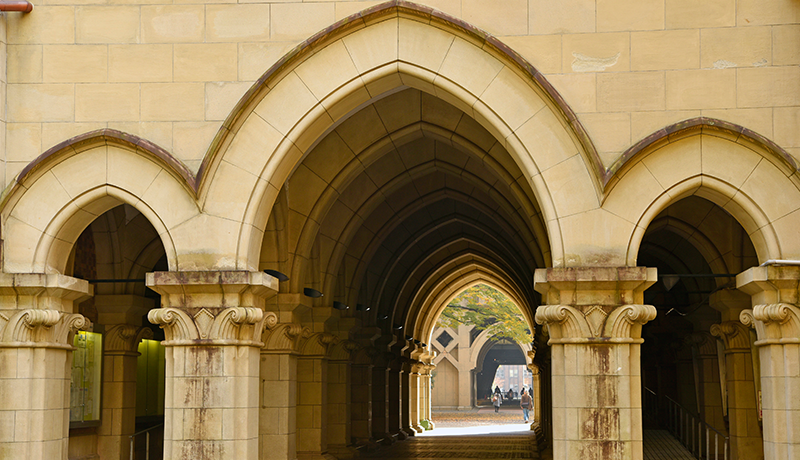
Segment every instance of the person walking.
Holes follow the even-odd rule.
[[[529,411],[531,407],[532,403],[532,399],[530,395],[528,395],[527,391],[523,387],[520,399],[520,406],[523,411],[524,420],[526,423],[529,422]]]
[[[492,401],[496,414],[499,410],[499,408],[502,402],[502,398],[499,393],[494,393],[492,397]]]

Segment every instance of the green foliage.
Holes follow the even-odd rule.
[[[457,329],[459,324],[472,325],[481,330],[488,330],[491,335],[498,339],[506,339],[519,343],[530,343],[533,339],[525,321],[516,305],[502,293],[485,284],[479,284],[465,290],[451,301],[441,314],[437,322],[437,326]]]

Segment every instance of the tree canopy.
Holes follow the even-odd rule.
[[[465,290],[453,299],[444,310],[437,321],[437,326],[456,329],[459,324],[472,325],[479,330],[488,330],[491,335],[498,339],[507,339],[519,343],[528,343],[532,341],[531,333],[517,306],[504,294],[485,284],[478,284]]]

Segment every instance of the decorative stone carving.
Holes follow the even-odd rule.
[[[312,356],[329,358],[334,345],[339,341],[339,338],[332,334],[326,332],[312,333],[306,329],[302,335],[299,347],[300,354],[304,356]]]
[[[751,310],[743,310],[740,314],[740,320],[744,325],[755,329],[759,340],[754,344],[758,346],[776,344],[800,343],[800,308],[790,304],[782,303],[757,305]]]
[[[361,347],[358,343],[348,340],[340,340],[333,346],[331,350],[330,357],[332,360],[343,361],[351,361],[355,352],[357,352]]]
[[[133,326],[129,324],[117,324],[106,329],[104,336],[104,353],[108,354],[121,353],[137,353],[138,345],[143,339],[150,339],[154,336],[151,328]]]
[[[700,356],[717,356],[717,349],[716,340],[712,334],[702,331],[697,331],[690,334],[683,339],[688,346],[696,348]]]
[[[71,314],[49,309],[27,309],[15,311],[9,316],[0,313],[0,345],[10,345],[21,347],[71,348],[73,336],[77,331],[91,327],[91,321],[79,314]]]
[[[254,307],[230,307],[222,309],[215,315],[212,308],[201,308],[195,315],[190,315],[188,309],[174,308],[160,308],[151,310],[148,314],[148,320],[154,324],[158,324],[164,329],[166,338],[165,345],[176,345],[197,343],[223,345],[245,345],[262,347],[264,343],[260,341],[266,318],[263,311]]]
[[[615,308],[608,313],[606,308],[598,306],[590,306],[583,310],[567,305],[544,305],[537,309],[535,317],[536,322],[545,326],[550,336],[549,343],[573,343],[597,341],[623,343],[641,343],[641,328],[643,324],[655,318],[657,312],[654,306],[648,305],[623,305]]]
[[[712,325],[709,332],[714,336],[719,337],[725,345],[726,351],[741,350],[750,351],[750,334],[747,327],[740,322],[734,321],[728,321],[718,324]]]
[[[305,333],[307,335],[311,333],[300,324],[292,323],[278,323],[278,319],[275,313],[269,312],[266,315],[265,328],[262,334],[262,340],[264,344],[262,352],[291,353],[297,352],[299,347],[300,339]]]

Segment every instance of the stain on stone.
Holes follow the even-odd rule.
[[[575,58],[572,63],[572,70],[576,72],[596,72],[603,71],[607,68],[616,65],[621,54],[620,52],[613,56],[602,58],[587,56],[576,52],[571,53]]]

